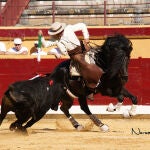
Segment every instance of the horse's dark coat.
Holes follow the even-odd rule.
[[[136,96],[133,95],[127,91],[128,90],[124,87],[128,79],[128,65],[132,49],[132,45],[131,41],[124,36],[119,34],[114,36],[107,38],[102,46],[98,46],[92,50],[95,51],[95,61],[97,65],[98,66],[103,69],[105,73],[103,74],[101,78],[101,82],[98,87],[94,90],[94,92],[111,97],[113,97],[117,98],[120,103],[122,103],[124,99],[124,97],[128,97],[132,102],[132,104],[137,104],[137,100]],[[67,78],[66,83],[66,87],[70,89],[70,90],[74,95],[78,96],[79,103],[82,110],[88,115],[92,118],[95,124],[95,119],[96,121],[96,125],[100,126],[100,124],[97,118],[93,119],[92,114],[89,109],[87,104],[86,97],[90,92],[91,89],[88,89],[84,83],[83,85],[83,81],[73,77],[69,76],[69,67],[70,61],[66,61],[57,66],[56,70],[58,70],[63,67],[67,69],[66,73],[69,78]],[[72,99],[69,95],[65,95],[62,99],[62,101],[68,100],[61,106],[61,109],[69,119],[71,116],[69,112],[69,108],[73,105]],[[74,127],[78,127],[78,124],[74,125],[73,122]],[[56,73],[56,78],[60,75]]]

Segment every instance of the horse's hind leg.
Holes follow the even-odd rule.
[[[108,126],[102,123],[101,120],[98,119],[97,116],[93,115],[90,111],[87,103],[86,97],[79,97],[79,100],[78,98],[80,106],[82,110],[86,113],[96,126],[100,127],[100,128],[103,132],[107,132],[109,130]]]
[[[69,120],[75,129],[80,130],[84,129],[83,128],[83,126],[77,122],[74,118],[69,112],[69,110],[73,104],[73,99],[71,97],[67,96],[66,96],[62,99],[61,103],[62,102],[60,109],[61,109],[61,110]]]

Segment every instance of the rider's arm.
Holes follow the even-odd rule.
[[[51,40],[47,41],[46,41],[44,37],[42,37],[41,40],[43,46],[47,48],[48,47],[54,46],[57,45],[57,41],[49,41]]]
[[[86,42],[89,42],[89,33],[87,27],[84,23],[79,23],[72,25],[72,28],[74,32],[78,31],[82,31],[84,39]]]
[[[57,41],[51,41],[53,40],[46,41],[43,35],[43,34],[42,30],[40,30],[37,32],[39,33],[37,34],[42,36],[41,41],[43,46],[47,48],[48,47],[49,47],[53,46],[57,44]]]

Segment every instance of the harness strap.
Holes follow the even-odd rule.
[[[75,49],[68,51],[69,56],[72,57],[74,55],[78,54],[82,54],[82,50],[80,46],[76,47]]]

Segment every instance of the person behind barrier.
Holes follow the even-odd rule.
[[[6,53],[7,54],[13,54],[26,55],[28,54],[28,49],[26,47],[22,46],[22,40],[19,38],[15,38],[14,41],[14,47],[13,47],[9,49],[8,50]]]
[[[2,42],[0,42],[0,53],[1,55],[5,54],[6,50],[6,47],[4,43]]]

